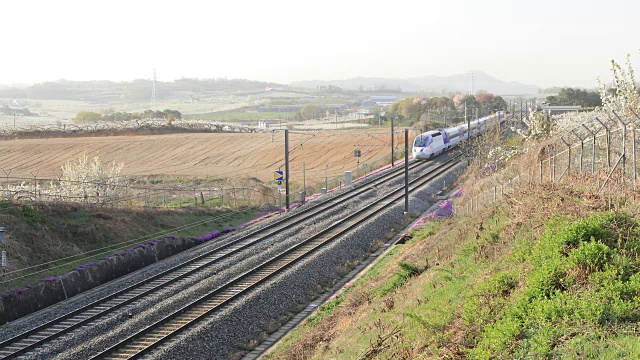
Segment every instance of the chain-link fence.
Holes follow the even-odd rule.
[[[508,194],[534,183],[558,183],[575,180],[577,175],[593,175],[588,178],[593,191],[602,192],[609,186],[627,186],[634,185],[638,179],[638,151],[636,141],[639,116],[623,117],[613,111],[606,119],[596,118],[596,121],[589,123],[577,123],[575,128],[558,137],[541,143],[538,147],[529,149],[516,164],[506,169],[499,175],[493,176],[476,183],[474,187],[466,190],[466,195],[455,204],[453,213],[466,214],[487,206]]]

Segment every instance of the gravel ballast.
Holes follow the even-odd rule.
[[[387,209],[363,226],[359,227],[343,238],[279,275],[252,293],[179,336],[180,341],[174,341],[157,355],[166,354],[176,358],[198,358],[197,353],[207,358],[212,352],[223,357],[242,350],[244,344],[259,337],[274,319],[290,316],[292,310],[305,304],[327,286],[340,277],[346,263],[352,263],[360,260],[374,250],[371,246],[379,241],[383,241],[392,228],[400,230],[405,219],[402,213],[403,205],[399,204]],[[58,357],[83,359],[178,309],[186,303],[218,287],[235,276],[254,267],[344,217],[346,213],[360,209],[377,195],[399,187],[403,180],[401,176],[390,185],[382,186],[369,192],[368,196],[326,212],[314,219],[312,224],[300,225],[254,246],[248,251],[230,257],[215,264],[184,281],[176,283],[152,295],[116,311],[93,324],[52,342],[45,348],[29,354],[30,358],[49,358]],[[24,318],[0,329],[0,338],[5,338],[51,319],[164,270],[242,235],[238,233],[191,249],[143,269]],[[451,184],[454,175],[443,175],[434,180],[431,185],[411,195],[410,213],[419,214],[432,204],[431,196],[445,181]],[[263,227],[273,220],[253,226],[251,230]],[[343,189],[321,198],[326,199],[348,189]],[[185,346],[197,348],[193,354]],[[443,162],[445,157],[441,157],[436,161]],[[293,210],[288,217],[300,210]],[[218,337],[215,341],[209,336]],[[134,315],[129,318],[129,311]]]

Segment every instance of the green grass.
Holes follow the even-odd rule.
[[[152,210],[92,209],[80,206],[51,205],[41,208],[25,205],[16,206],[5,203],[0,212],[7,230],[9,267],[10,271],[53,261],[49,266],[39,266],[24,272],[17,273],[11,277],[23,276],[35,271],[45,270],[53,265],[55,268],[12,281],[10,277],[0,285],[0,292],[36,283],[46,276],[64,274],[83,264],[101,259],[149,240],[171,234],[187,237],[196,237],[228,227],[235,227],[255,217],[255,210],[249,209],[240,211],[199,209],[174,211]],[[75,256],[69,259],[61,260],[65,257]],[[82,255],[95,250],[97,252]]]
[[[466,309],[468,325],[487,324],[476,339],[477,343],[469,352],[469,357],[481,359],[508,357],[548,357],[571,352],[580,358],[586,352],[599,357],[604,355],[598,349],[587,344],[597,339],[622,332],[630,326],[635,327],[640,317],[640,241],[637,221],[624,213],[604,213],[575,222],[565,219],[558,219],[545,233],[537,243],[529,248],[523,247],[511,260],[511,269],[498,272],[485,281],[486,285],[475,291],[472,298],[486,300],[469,302]],[[616,349],[609,349],[604,352],[623,353],[634,358],[640,357],[640,349],[636,345],[626,348],[621,345]],[[523,282],[523,286],[512,293],[517,281]],[[523,268],[531,270],[520,277]]]
[[[400,261],[396,270],[392,278],[387,281],[378,291],[378,296],[382,297],[394,291],[401,286],[407,283],[410,278],[420,275],[425,269],[415,264],[403,261]]]
[[[315,359],[330,358],[342,359],[359,358],[379,345],[375,358],[454,358],[487,359],[534,358],[603,359],[640,358],[640,222],[626,212],[575,213],[514,222],[514,215],[508,207],[499,206],[486,210],[486,217],[459,221],[451,228],[443,229],[440,221],[410,231],[414,238],[403,245],[394,247],[340,297],[322,308],[308,323],[283,342],[269,358],[287,358],[303,350]],[[576,204],[575,198],[565,198],[565,204]],[[447,255],[434,255],[434,247]],[[394,336],[386,338],[394,328],[398,330]],[[533,197],[522,201],[539,201]],[[369,300],[357,302],[363,296]]]

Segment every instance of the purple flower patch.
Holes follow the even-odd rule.
[[[219,231],[215,231],[213,232],[200,237],[192,238],[192,240],[198,243],[209,241],[222,235],[237,230],[234,228],[224,228],[223,230]]]
[[[46,277],[42,279],[43,281],[48,282],[55,282],[59,279],[55,276],[48,276],[50,277]]]
[[[93,266],[97,265],[97,262],[89,262],[91,263],[84,264],[77,267],[76,270],[78,270],[78,271],[86,269]]]
[[[21,295],[24,291],[24,289],[20,288],[19,288],[15,290],[15,292],[17,295]]]

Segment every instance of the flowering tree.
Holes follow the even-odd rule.
[[[631,56],[627,54],[626,70],[614,60],[610,61],[612,65],[611,69],[613,74],[613,83],[609,88],[598,79],[600,96],[602,98],[603,108],[607,111],[615,111],[621,116],[630,117],[634,119],[633,112],[639,114],[640,104],[640,93],[635,79],[634,72],[631,63]]]
[[[98,203],[106,203],[116,199],[124,183],[124,179],[119,175],[124,163],[116,164],[115,161],[110,164],[103,163],[98,157],[94,157],[91,162],[85,154],[79,158],[77,162],[68,162],[62,166],[62,173],[57,182],[51,184],[52,192],[56,192],[59,197],[64,201],[72,201]]]

